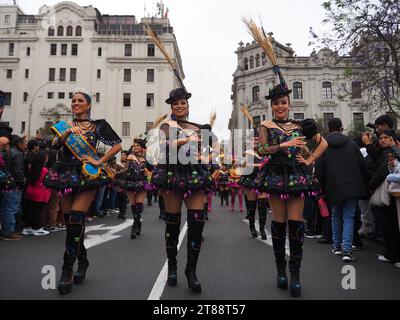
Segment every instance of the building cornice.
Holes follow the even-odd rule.
[[[0,57],[0,64],[10,64],[15,63],[15,64],[19,63],[20,59],[19,58],[5,57]]]
[[[81,42],[85,39],[82,37],[76,37],[72,36],[64,37],[59,37],[53,36],[55,37],[50,36],[52,37],[45,37],[44,39],[48,42],[64,42],[62,43],[69,42]]]
[[[39,41],[39,38],[37,37],[20,37],[22,36],[17,37],[13,36],[15,37],[0,37],[0,42],[35,42]]]
[[[142,58],[122,57],[109,57],[108,59],[107,57],[107,62],[111,64],[150,64],[167,65],[168,63],[165,59],[153,58],[155,59],[146,58]]]

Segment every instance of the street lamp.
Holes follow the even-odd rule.
[[[33,95],[32,99],[29,106],[28,123],[28,137],[32,136],[31,135],[31,122],[33,110],[33,103],[35,99],[36,94],[38,93],[40,89],[41,89],[48,84],[50,83],[48,82],[46,82],[37,89]]]

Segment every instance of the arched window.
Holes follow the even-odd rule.
[[[322,98],[325,99],[332,99],[333,95],[332,90],[332,86],[331,82],[323,82],[322,85]]]
[[[253,69],[254,67],[254,58],[252,55],[250,58],[250,69]]]
[[[63,26],[59,26],[57,29],[57,36],[63,36],[64,30]]]
[[[76,27],[75,36],[82,36],[82,27],[81,26],[78,26]]]
[[[73,27],[72,26],[69,26],[67,27],[66,36],[73,36]]]
[[[100,47],[98,47],[98,56],[102,56],[102,48]]]
[[[54,36],[55,32],[53,27],[49,27],[48,30],[48,36]]]
[[[262,64],[263,66],[267,63],[266,54],[267,53],[263,52],[261,58],[262,56]]]
[[[301,82],[294,82],[293,85],[293,99],[303,99],[303,95],[302,84]]]
[[[248,70],[249,68],[248,64],[248,60],[246,57],[244,60],[244,70]]]
[[[395,91],[394,86],[392,81],[386,80],[384,86],[385,93],[387,96],[387,98],[392,99],[395,97]]]
[[[30,54],[31,50],[30,47],[27,47],[26,52],[26,56],[30,56]]]
[[[256,103],[260,101],[260,87],[258,86],[254,86],[252,89],[252,102],[255,103]]]
[[[258,53],[256,56],[256,67],[260,67],[260,56]]]

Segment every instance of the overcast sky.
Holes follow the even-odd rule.
[[[193,95],[190,101],[190,120],[199,123],[207,123],[212,110],[217,111],[217,119],[215,129],[221,135],[227,137],[227,128],[232,109],[231,96],[232,75],[237,68],[236,50],[240,41],[246,43],[252,40],[241,20],[243,15],[250,15],[257,21],[261,18],[266,32],[273,32],[276,40],[282,43],[292,43],[292,47],[297,55],[309,55],[313,48],[308,47],[310,26],[318,29],[324,16],[324,12],[321,6],[322,0],[200,0],[164,0],[164,5],[169,8],[169,16],[171,24],[174,28],[183,61],[183,66],[186,77],[184,84]],[[155,11],[157,0],[77,0],[72,2],[82,5],[91,5],[95,7],[103,14],[134,15],[139,19],[144,16],[144,6],[150,13]],[[27,14],[37,14],[39,9],[43,5],[53,5],[61,1],[51,0],[16,0],[19,7]]]

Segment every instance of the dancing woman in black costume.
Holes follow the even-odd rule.
[[[72,291],[73,283],[78,284],[84,280],[89,263],[84,243],[85,221],[87,211],[96,194],[96,189],[110,182],[110,178],[104,166],[107,161],[121,151],[121,140],[108,123],[104,120],[90,120],[91,98],[85,89],[75,90],[72,100],[72,112],[75,118],[68,123],[69,127],[62,135],[55,124],[53,131],[58,133],[53,143],[53,148],[62,150],[55,165],[50,169],[45,181],[46,186],[59,192],[62,197],[60,203],[67,227],[66,240],[66,249],[64,255],[64,261],[61,278],[58,287],[60,294],[66,294]],[[78,158],[76,154],[72,153],[68,143],[69,138],[81,137],[95,150],[99,141],[111,147],[101,159],[95,159],[87,155],[82,155]],[[83,164],[90,164],[97,168],[101,168],[98,173],[94,176],[85,171]],[[74,276],[73,269],[76,258],[78,261],[78,268]]]

